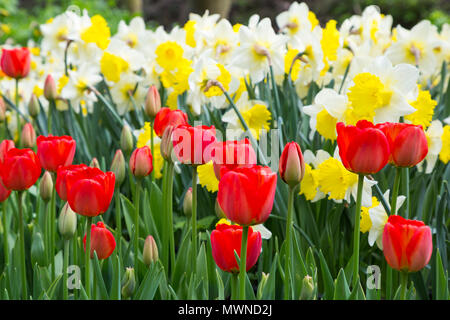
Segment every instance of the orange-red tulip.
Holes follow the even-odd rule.
[[[0,63],[1,68],[4,73],[8,76],[12,78],[18,79],[26,77],[28,74],[30,69],[31,57],[30,52],[28,48],[21,48],[7,49],[3,48]]]
[[[180,110],[172,110],[169,108],[165,107],[160,109],[155,118],[154,123],[154,130],[156,134],[161,138],[166,127],[170,125],[175,128],[179,125],[188,123],[188,119],[187,114]]]
[[[280,158],[279,166],[279,170],[280,176],[284,182],[293,187],[299,184],[303,178],[305,169],[305,165],[303,155],[301,151],[300,146],[295,142],[288,142],[285,147]]]
[[[26,190],[36,183],[41,173],[41,167],[37,155],[30,149],[23,149],[11,148],[4,156],[4,160],[1,166],[1,175],[4,186],[8,189],[18,191]]]
[[[60,166],[66,166],[71,165],[75,154],[76,144],[75,140],[69,136],[54,136],[50,135],[46,137],[41,135],[37,139],[37,153],[42,166],[46,171],[56,172]]]
[[[148,146],[143,146],[145,147],[138,148],[134,150],[130,158],[130,168],[134,176],[138,178],[142,178],[149,175],[153,169],[153,159],[151,151]]]
[[[15,145],[13,140],[3,140],[0,144],[0,163],[2,163],[6,154],[10,149],[15,148]]]
[[[359,120],[355,126],[350,125],[346,126],[341,122],[337,123],[336,127],[337,131],[337,143],[339,148],[339,152],[342,162],[346,169],[352,172],[360,174],[374,174],[381,170],[388,162],[390,152],[389,148],[389,144],[386,137],[383,132],[375,127],[371,122],[364,120]]]
[[[211,234],[211,239],[212,255],[218,267],[224,271],[234,273],[239,273],[239,267],[234,252],[235,250],[240,258],[241,254],[242,227],[236,225],[218,224]],[[255,265],[261,252],[262,240],[260,232],[256,231],[249,227],[247,242],[247,246],[246,269],[247,271]]]
[[[94,256],[94,251],[95,251],[99,260],[107,259],[111,255],[114,250],[116,246],[116,242],[114,237],[112,233],[106,228],[103,222],[97,222],[97,225],[93,224],[91,226],[91,242],[90,258],[92,259]],[[83,239],[84,247],[85,252],[86,250],[86,233]]]
[[[382,241],[383,245],[383,251],[387,262],[392,268],[400,271],[415,272],[421,269],[428,264],[432,253],[432,240],[431,229],[421,221],[413,220],[409,220],[397,215],[390,215],[384,228]]]
[[[76,165],[70,165],[62,167],[60,167],[57,171],[56,183],[55,184],[56,190],[59,196],[62,200],[67,201],[67,176],[76,172],[77,171],[83,170],[88,167],[87,165],[83,164],[80,164]]]
[[[208,127],[206,126],[192,126],[188,124],[184,124],[176,127],[173,131],[173,135],[172,135],[174,151],[179,161],[184,164],[195,165],[201,165],[209,162],[212,158],[214,148],[214,144],[216,140],[215,133],[215,126]]]

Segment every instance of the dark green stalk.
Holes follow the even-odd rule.
[[[70,246],[70,240],[65,240],[64,243],[64,253],[63,280],[63,298],[64,300],[68,300],[68,288],[67,284],[68,276],[69,254]]]
[[[86,294],[88,298],[91,298],[90,274],[90,262],[91,240],[91,231],[92,217],[86,217],[86,240],[85,261],[85,286]]]
[[[139,242],[139,219],[140,205],[140,201],[141,185],[142,181],[141,178],[137,178],[136,181],[135,202],[135,219],[134,224],[135,228],[134,233],[134,266],[136,277],[138,276],[138,264]]]
[[[285,248],[286,252],[285,261],[285,268],[284,291],[284,299],[287,300],[289,299],[289,291],[291,287],[291,281],[290,268],[292,253],[292,235],[293,223],[292,214],[293,210],[294,198],[295,192],[294,194],[295,187],[290,187],[289,193],[288,206],[287,216],[286,229],[286,243]]]
[[[192,228],[192,270],[196,271],[197,249],[197,168],[196,166],[192,166],[192,214],[191,218]]]
[[[353,280],[352,278],[353,289],[355,289],[358,283],[359,269],[359,257],[360,235],[360,224],[361,206],[363,186],[364,180],[364,175],[359,173],[358,178],[358,182],[357,197],[355,211],[354,237],[353,242],[354,247],[353,248]]]
[[[247,244],[249,227],[247,226],[243,226],[242,235],[241,245],[240,264],[240,271],[239,275],[240,281],[239,296],[240,300],[245,300],[246,298],[245,289],[246,271],[247,249]]]
[[[25,252],[25,245],[24,232],[23,209],[22,199],[24,192],[25,191],[18,191],[17,194],[18,207],[19,215],[19,239],[20,247],[21,265],[22,287],[22,295],[24,300],[28,299],[27,298],[27,279],[26,275]]]

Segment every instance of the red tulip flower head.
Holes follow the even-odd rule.
[[[403,123],[384,123],[382,124],[378,124],[376,127],[383,131],[387,138],[389,143],[391,153],[389,159],[390,163],[398,167],[411,167],[416,165],[424,159],[428,152],[428,142],[424,131],[421,125],[415,125]]]
[[[41,173],[41,167],[37,155],[30,149],[23,149],[11,148],[4,156],[4,160],[1,166],[1,176],[4,186],[8,189],[18,191],[26,190],[36,183]]]
[[[235,250],[240,258],[241,254],[242,226],[223,224],[218,224],[211,234],[211,244],[213,257],[218,267],[224,271],[234,273],[239,273],[239,267],[234,252]],[[255,265],[261,252],[262,241],[261,234],[249,227],[247,242],[247,248],[246,269],[247,271]]]
[[[70,165],[58,168],[55,186],[57,192],[59,196],[62,200],[67,201],[67,176],[81,170],[88,168],[88,166],[84,164],[79,164],[77,165]]]
[[[337,142],[339,149],[339,154],[343,164],[347,170],[359,174],[373,174],[381,170],[388,162],[390,152],[388,140],[382,131],[376,128],[371,122],[364,120],[359,120],[355,126],[350,125],[346,126],[341,122],[337,123],[336,127],[337,131]]]
[[[6,188],[0,178],[0,203],[4,202],[9,196],[11,194],[11,190],[7,189]]]
[[[31,57],[30,52],[28,48],[21,48],[7,49],[3,48],[1,57],[0,62],[0,66],[3,72],[8,76],[12,78],[18,79],[26,77],[28,74],[30,69]]]
[[[170,125],[175,128],[179,125],[184,124],[188,124],[188,119],[187,114],[180,110],[172,110],[169,108],[165,107],[160,109],[155,118],[154,123],[154,129],[156,134],[161,138],[166,127]]]
[[[0,144],[0,163],[2,163],[6,154],[10,149],[15,148],[15,145],[13,140],[3,140]]]
[[[104,172],[97,168],[88,167],[81,170],[78,170],[66,176],[67,199],[72,210],[81,215],[86,216],[93,217],[106,212],[110,204],[114,192],[115,180],[115,176],[113,172]]]
[[[116,246],[116,242],[114,237],[112,233],[106,228],[103,222],[97,222],[97,225],[93,224],[91,226],[91,243],[90,258],[92,259],[94,256],[94,251],[96,252],[99,260],[107,259],[113,252]],[[83,239],[84,247],[85,252],[86,250],[86,233]]]
[[[134,150],[130,158],[130,168],[134,176],[138,178],[142,178],[149,175],[153,169],[153,159],[151,151],[148,146],[143,146],[145,147],[138,148]]]
[[[209,162],[212,158],[214,150],[214,144],[216,140],[215,133],[215,127],[199,126],[194,127],[185,123],[184,125],[180,125],[175,128],[172,135],[174,151],[179,161],[184,164],[195,165],[201,165]]]
[[[295,142],[288,142],[285,147],[280,158],[279,167],[279,172],[282,179],[287,184],[291,187],[293,187],[299,184],[303,178],[305,169],[305,164],[302,152],[299,145]]]
[[[272,210],[275,194],[277,178],[277,174],[271,171],[269,167],[264,167],[257,165],[252,165],[254,166],[237,168],[233,170],[229,170],[224,166],[221,171],[221,178],[219,183],[217,199],[220,206],[228,219],[243,226],[261,224],[267,220]]]
[[[431,229],[421,221],[413,220],[409,220],[397,215],[390,215],[384,228],[382,241],[383,243],[383,250],[387,263],[394,269],[401,271],[414,272],[418,271],[427,265],[431,257],[433,247],[432,240]]]
[[[248,139],[245,139],[240,141],[232,141],[216,142],[215,145],[213,157],[213,164],[214,172],[218,180],[220,180],[220,172],[222,167],[225,166],[229,169],[232,170],[239,167],[251,166],[257,164],[257,157],[255,152],[251,144]]]
[[[60,166],[66,166],[71,165],[75,154],[76,144],[75,140],[69,136],[54,136],[50,135],[46,137],[41,135],[37,139],[37,153],[39,158],[41,162],[42,167],[47,171],[56,172]]]

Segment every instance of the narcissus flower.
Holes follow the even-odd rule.
[[[71,165],[75,154],[76,146],[76,142],[72,137],[68,136],[54,136],[50,135],[46,137],[41,135],[37,139],[37,154],[39,158],[41,164],[44,169],[52,172],[56,172],[60,166],[66,166]]]
[[[152,172],[153,168],[153,163],[152,165],[153,159],[152,154],[150,148],[147,146],[143,146],[143,147],[135,149],[132,154],[130,160],[130,169],[135,177],[140,178],[147,176]]]
[[[287,184],[291,187],[295,186],[300,183],[304,175],[305,169],[305,164],[302,152],[299,145],[295,142],[289,142],[285,147],[280,158],[279,167],[279,172],[282,179]]]
[[[379,124],[375,127],[383,131],[388,140],[391,153],[389,160],[390,163],[398,167],[413,167],[424,159],[428,152],[428,142],[424,131],[421,125],[415,125],[403,123],[388,123]]]
[[[234,222],[244,226],[260,224],[267,220],[272,210],[276,186],[277,174],[271,171],[269,167],[254,165],[255,166],[238,168],[229,171],[226,167],[222,168],[221,173],[222,178],[219,183],[218,198],[218,202],[228,219]]]
[[[38,179],[41,173],[41,167],[37,155],[30,149],[23,149],[11,148],[4,156],[4,160],[1,166],[1,176],[4,185],[7,189],[19,191],[25,190],[31,187]]]
[[[66,175],[67,195],[67,199],[72,210],[81,215],[92,217],[104,213],[108,208],[114,192],[115,180],[115,176],[113,172],[104,172],[97,168],[88,167],[70,174]]]
[[[4,73],[8,76],[12,78],[18,79],[26,77],[29,73],[31,60],[30,52],[28,48],[15,48],[10,50],[3,48],[0,63],[1,68]]]
[[[215,127],[199,126],[194,127],[188,124],[183,124],[176,127],[173,131],[173,135],[172,135],[174,151],[179,161],[184,164],[197,165],[205,164],[211,160],[214,149],[214,144],[216,140],[215,133]]]
[[[414,272],[418,271],[427,265],[431,257],[433,247],[432,240],[431,229],[421,221],[413,220],[409,220],[397,215],[391,215],[388,219],[383,232],[383,250],[386,260],[391,267],[399,271]]]
[[[114,237],[112,233],[106,228],[103,222],[97,222],[97,225],[93,224],[91,226],[91,243],[90,258],[92,259],[94,256],[94,251],[95,251],[99,260],[107,259],[111,255],[114,250],[116,246],[116,242]],[[84,250],[86,250],[86,234],[83,239],[84,246]]]
[[[373,174],[381,170],[387,163],[389,158],[390,152],[388,140],[382,131],[378,129],[371,123],[365,120],[359,120],[355,126],[350,125],[346,126],[341,122],[337,123],[336,127],[337,131],[337,141],[339,149],[339,154],[346,169],[352,172],[360,174]]]
[[[172,110],[169,108],[165,107],[160,109],[160,111],[156,115],[154,122],[154,129],[156,134],[161,138],[163,134],[165,129],[168,125],[175,127],[179,125],[188,123],[188,119],[187,114],[180,110]]]
[[[80,164],[76,165],[70,165],[62,167],[60,167],[57,171],[57,175],[55,185],[56,190],[59,196],[62,200],[67,201],[67,176],[71,174],[73,174],[78,171],[84,170],[89,167],[88,166],[84,164]]]
[[[241,252],[242,230],[242,226],[223,224],[218,224],[211,234],[211,244],[213,257],[218,267],[226,272],[237,273],[239,272],[239,267],[234,254],[235,250],[240,258]],[[247,250],[246,269],[247,271],[253,267],[256,263],[261,251],[262,241],[261,234],[250,227],[247,240]]]

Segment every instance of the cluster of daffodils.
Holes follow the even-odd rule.
[[[86,117],[93,111],[99,98],[97,87],[107,88],[108,95],[121,116],[143,107],[148,88],[154,84],[162,93],[163,103],[171,109],[186,108],[195,116],[216,109],[229,108],[231,98],[257,141],[260,137],[261,129],[269,130],[274,119],[270,105],[273,101],[255,99],[265,96],[262,85],[272,81],[280,87],[287,81],[294,87],[299,99],[304,100],[313,84],[321,88],[310,104],[292,112],[306,113],[310,128],[310,140],[316,133],[324,140],[336,141],[336,123],[354,124],[363,119],[376,123],[401,121],[423,126],[428,138],[429,152],[423,162],[418,164],[419,170],[431,173],[438,159],[446,164],[450,159],[450,119],[441,120],[436,118],[437,97],[432,98],[432,91],[440,84],[447,85],[450,72],[450,25],[446,24],[440,30],[428,21],[422,21],[409,30],[399,25],[394,27],[392,16],[381,14],[376,6],[368,6],[361,15],[350,16],[339,27],[334,19],[321,24],[305,3],[294,2],[287,11],[280,13],[274,22],[254,14],[245,25],[232,23],[216,14],[191,15],[183,27],[147,29],[142,17],[135,17],[128,24],[121,20],[116,34],[112,35],[107,22],[101,15],[89,16],[85,10],[81,15],[68,11],[40,25],[42,40],[40,44],[28,43],[32,56],[30,75],[22,80],[18,93],[14,80],[0,73],[0,93],[13,101],[19,96],[21,113],[28,114],[26,106],[33,96],[37,97],[44,110],[48,111],[48,101],[43,98],[45,78],[51,74],[57,85],[56,110],[66,110],[70,108]],[[305,152],[306,169],[300,192],[307,200],[316,201],[326,197],[337,202],[348,201],[356,195],[357,176],[343,168],[336,148],[333,156],[322,150]],[[218,185],[211,162],[198,167],[199,182],[211,192],[217,191]],[[237,137],[245,131],[235,110],[220,110],[225,128]],[[363,204],[366,218],[378,209],[372,198],[371,187],[377,182],[366,178],[364,185]],[[135,132],[138,147],[149,145],[153,130],[149,122]],[[155,177],[160,179],[163,162],[159,149],[160,139],[154,138]],[[7,111],[6,117],[10,132],[17,132],[17,117],[11,115],[16,111]],[[377,226],[373,218],[371,227],[363,223],[366,231]]]

